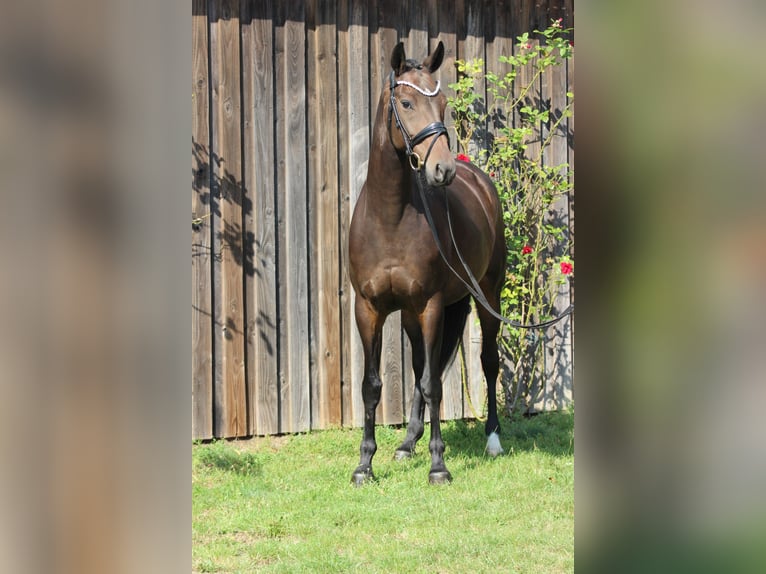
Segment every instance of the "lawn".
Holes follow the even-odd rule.
[[[513,572],[551,574],[573,571],[574,479],[573,413],[565,412],[502,421],[505,455],[493,459],[484,454],[483,424],[471,421],[446,422],[442,426],[446,447],[445,460],[454,478],[452,485],[434,486],[428,484],[430,457],[427,448],[428,426],[414,459],[396,463],[392,457],[406,429],[380,426],[377,430],[378,451],[373,463],[376,481],[355,489],[349,481],[357,462],[362,429],[338,429],[284,437],[269,437],[233,442],[222,441],[193,445],[193,572],[251,572],[318,573],[329,572],[420,573]]]

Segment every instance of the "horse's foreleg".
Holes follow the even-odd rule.
[[[423,398],[429,407],[431,427],[429,447],[432,460],[431,468],[429,474],[429,483],[434,484],[449,483],[452,479],[451,474],[447,469],[443,459],[444,445],[440,428],[440,408],[442,397],[442,384],[439,366],[444,318],[443,304],[440,296],[435,296],[429,302],[420,316],[420,322],[423,339],[425,360],[421,385]]]
[[[381,350],[381,337],[383,324],[385,317],[378,313],[371,304],[357,296],[355,308],[356,320],[364,351],[364,373],[362,383],[362,393],[365,413],[363,437],[360,447],[360,462],[352,476],[352,482],[357,486],[374,477],[372,469],[372,459],[377,449],[375,437],[375,412],[381,397],[382,383],[379,373]]]
[[[412,349],[412,361],[415,381],[411,411],[405,439],[395,452],[395,459],[399,460],[410,458],[414,453],[416,443],[422,436],[424,432],[424,418],[425,402],[422,395],[421,384],[425,361],[423,340],[417,316],[403,310],[402,315],[402,322],[410,340]]]

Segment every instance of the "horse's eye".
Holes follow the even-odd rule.
[[[412,105],[410,101],[408,100],[402,100],[401,103],[403,108],[407,109],[411,109],[412,107]]]

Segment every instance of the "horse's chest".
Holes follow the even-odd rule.
[[[361,292],[366,299],[383,305],[399,307],[406,302],[424,302],[432,295],[435,288],[433,284],[433,274],[428,264],[424,262],[422,257],[415,257],[407,250],[393,256],[391,253],[380,253],[380,257],[373,262],[368,268],[364,279],[360,282]]]

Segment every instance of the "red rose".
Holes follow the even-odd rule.
[[[521,251],[523,255],[529,254],[533,251],[531,247],[527,245],[525,245],[522,249],[522,251]]]
[[[460,161],[466,162],[470,162],[470,158],[464,154],[460,153],[462,154],[457,154],[456,159]]]
[[[567,262],[561,262],[560,266],[561,272],[562,274],[567,275],[573,272],[573,266],[571,263]]]

